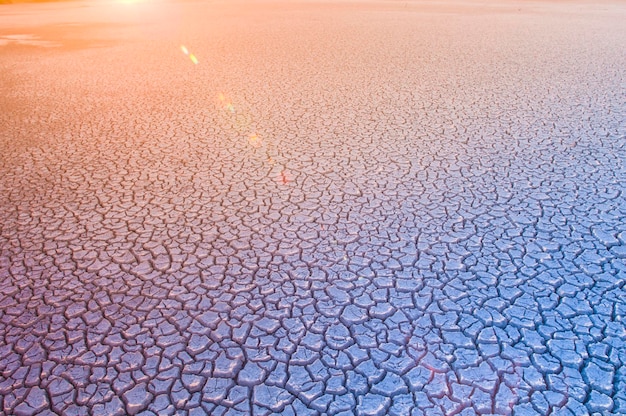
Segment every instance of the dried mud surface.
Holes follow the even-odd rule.
[[[265,415],[275,413],[305,415],[547,415],[626,414],[626,122],[626,8],[625,3],[476,1],[262,2],[109,2],[2,5],[0,19],[0,414],[126,415]]]

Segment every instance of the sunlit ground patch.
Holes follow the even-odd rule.
[[[16,34],[14,35],[6,35],[0,36],[0,46],[12,44],[29,46],[48,47],[58,47],[62,45],[57,42],[42,40],[35,35],[29,34]]]

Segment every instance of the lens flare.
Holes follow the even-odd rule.
[[[188,48],[184,45],[181,45],[180,48],[182,52],[190,58],[193,63],[197,65],[198,64],[198,60],[194,54],[190,53]]]
[[[262,141],[260,137],[255,133],[254,133],[249,136],[248,141],[251,146],[255,148],[257,148],[261,147],[262,143]]]
[[[281,183],[284,185],[292,181],[292,177],[290,172],[286,169],[282,169],[278,176],[277,177],[277,182]]]
[[[226,110],[232,113],[234,113],[235,109],[231,101],[227,99],[227,98],[223,93],[219,93],[218,95],[218,99],[220,103],[221,106]]]

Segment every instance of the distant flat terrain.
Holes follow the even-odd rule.
[[[319,415],[611,415],[626,414],[626,6],[625,2],[439,1],[106,1],[0,5],[0,414],[127,415]]]

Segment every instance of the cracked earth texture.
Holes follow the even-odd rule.
[[[0,413],[7,415],[204,415],[328,414],[333,415],[609,415],[626,414],[626,157],[626,28],[625,3],[455,2],[263,2],[107,2],[1,6],[0,18]]]

